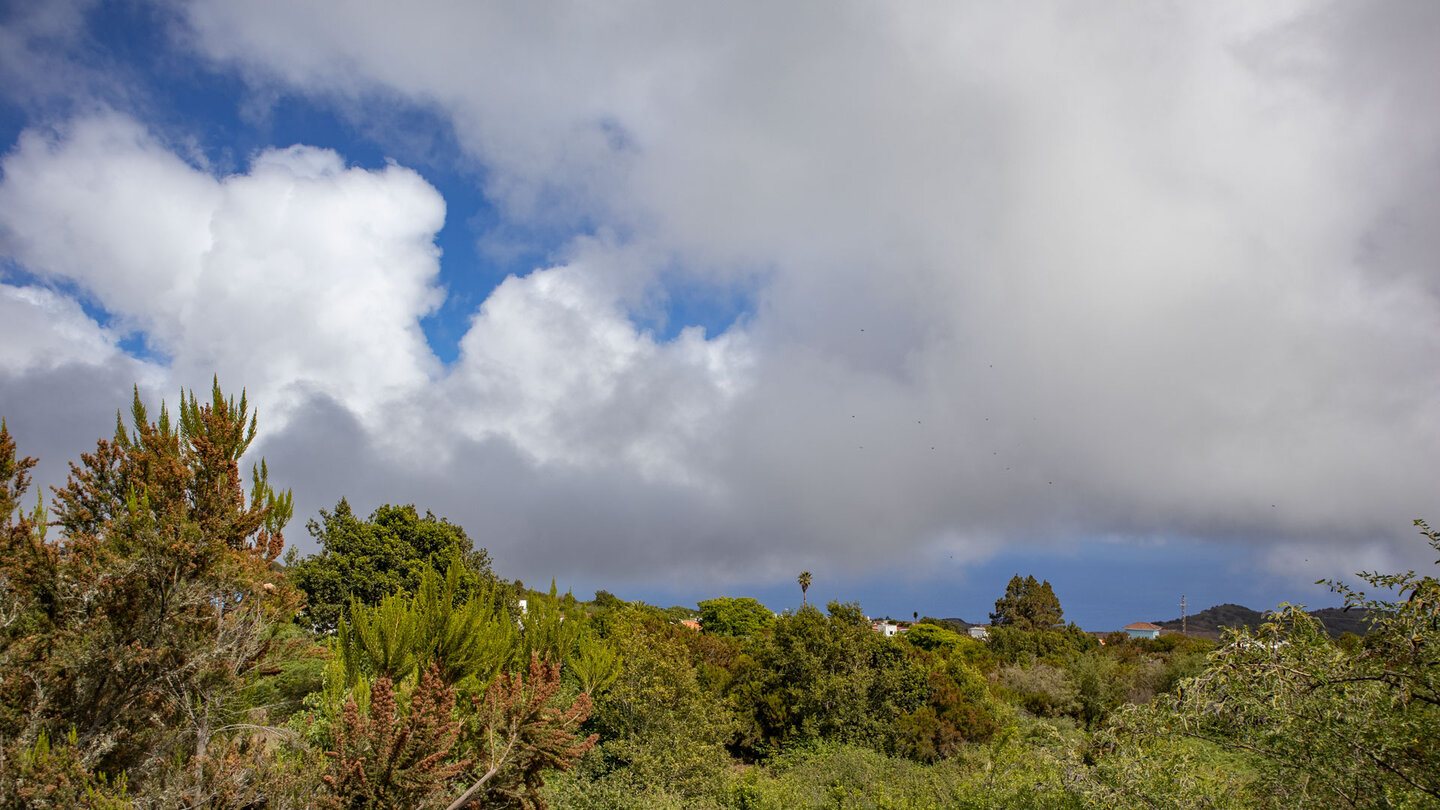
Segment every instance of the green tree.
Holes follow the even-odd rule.
[[[742,733],[750,747],[769,751],[791,742],[824,738],[881,747],[890,743],[896,718],[921,706],[928,692],[926,671],[907,654],[908,645],[874,632],[857,604],[830,602],[828,617],[810,605],[780,616],[769,633],[752,636],[746,648],[752,664],[740,665],[730,696],[749,726]]]
[[[746,637],[772,624],[775,617],[765,606],[755,599],[747,597],[719,597],[697,603],[700,610],[700,622],[704,632],[719,636],[732,637]]]
[[[812,574],[808,571],[802,571],[797,578],[797,582],[800,586],[802,590],[802,604],[809,604],[806,600],[806,596],[808,589],[812,582]]]
[[[360,676],[383,676],[396,683],[431,666],[444,683],[451,686],[473,676],[481,684],[489,682],[515,655],[518,647],[517,631],[502,600],[501,588],[488,582],[461,596],[462,564],[452,561],[443,576],[430,569],[423,571],[415,596],[390,595],[373,608],[353,599],[346,617],[342,617],[332,642],[345,668],[346,684],[353,685]]]
[[[612,639],[617,644],[624,663],[621,673],[608,692],[598,698],[591,724],[603,740],[584,766],[590,777],[607,783],[659,786],[688,799],[715,793],[729,759],[725,747],[733,732],[734,721],[719,695],[704,685],[686,642],[698,634],[633,613]]]
[[[462,597],[477,586],[493,580],[488,552],[482,548],[476,549],[463,528],[427,511],[422,518],[413,505],[379,507],[364,521],[356,517],[346,499],[341,499],[333,511],[320,510],[321,521],[310,521],[306,526],[322,547],[318,554],[298,560],[292,555],[287,561],[289,578],[306,596],[305,616],[317,632],[333,630],[353,598],[366,605],[377,605],[386,595],[416,593],[422,576],[427,569],[443,573],[452,560],[460,559],[463,568],[458,595]]]
[[[1000,626],[991,628],[986,643],[990,652],[999,662],[1026,666],[1038,660],[1042,660],[1053,665],[1062,665],[1077,655],[1099,648],[1099,641],[1072,623],[1067,626],[1041,630],[1024,630],[1012,627]]]
[[[920,623],[911,626],[904,636],[905,641],[919,649],[945,655],[966,645],[966,641],[979,646],[978,641],[964,637],[950,629],[929,623]]]
[[[1061,623],[1063,612],[1049,582],[1037,582],[1033,575],[1022,580],[1017,573],[1009,582],[1004,596],[995,602],[995,613],[989,614],[992,625],[1026,630],[1040,630],[1052,628]]]
[[[595,591],[594,605],[601,610],[611,610],[625,606],[626,603],[608,591],[603,589]]]

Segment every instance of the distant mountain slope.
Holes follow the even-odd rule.
[[[1189,634],[1193,636],[1216,638],[1220,636],[1222,628],[1235,628],[1244,627],[1254,630],[1265,621],[1265,613],[1235,604],[1225,604],[1212,607],[1188,617],[1187,625]],[[1320,620],[1332,637],[1346,632],[1364,635],[1368,628],[1366,611],[1362,609],[1346,610],[1338,608],[1323,608],[1309,613]],[[1166,632],[1180,632],[1182,624],[1180,618],[1155,622]]]
[[[1309,612],[1322,622],[1331,636],[1338,636],[1346,631],[1363,636],[1369,631],[1368,611],[1359,608],[1346,611],[1341,608],[1325,608]]]
[[[967,634],[970,628],[978,625],[969,622],[957,617],[951,617],[937,620],[949,626],[953,630],[961,634]]]

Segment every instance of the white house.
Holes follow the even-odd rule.
[[[1124,632],[1131,638],[1157,639],[1162,628],[1157,625],[1146,622],[1137,622],[1128,625],[1123,628]]]

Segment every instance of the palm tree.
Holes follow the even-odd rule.
[[[802,590],[802,604],[809,604],[806,600],[806,593],[812,581],[812,574],[808,571],[802,571],[798,576],[797,581]]]

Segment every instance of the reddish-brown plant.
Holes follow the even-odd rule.
[[[596,734],[580,740],[575,732],[592,710],[589,694],[580,693],[567,710],[550,705],[560,688],[560,666],[542,661],[532,653],[527,680],[521,673],[501,673],[482,696],[475,697],[471,742],[476,747],[478,763],[488,768],[447,810],[457,810],[469,806],[545,809],[546,805],[541,795],[544,770],[566,770],[597,743]]]
[[[369,711],[362,713],[353,698],[346,702],[337,732],[337,749],[327,753],[332,762],[322,779],[330,793],[319,801],[323,810],[379,810],[397,807],[414,808],[435,807],[444,804],[451,781],[466,769],[468,761],[446,763],[461,725],[450,717],[454,704],[454,691],[443,683],[435,665],[425,672],[411,698],[408,716],[400,716],[393,684],[387,677],[378,678],[371,689]]]

